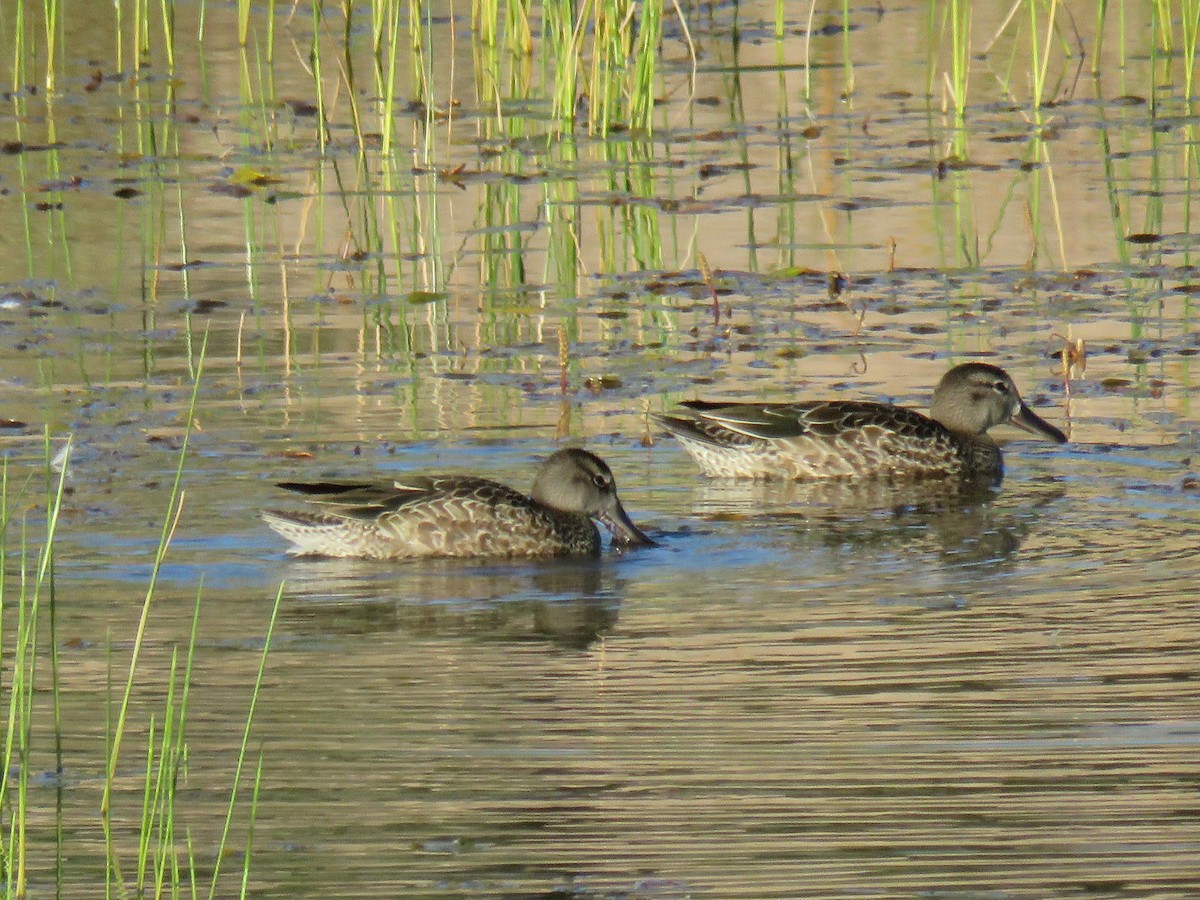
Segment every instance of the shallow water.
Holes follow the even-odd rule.
[[[613,142],[582,141],[576,166],[532,142],[496,169],[470,89],[470,48],[457,47],[465,136],[440,147],[439,167],[469,161],[464,187],[410,177],[411,208],[432,216],[441,247],[348,258],[344,241],[378,200],[365,186],[334,186],[332,164],[354,165],[346,110],[334,114],[335,145],[320,158],[307,119],[280,112],[284,139],[268,151],[242,145],[233,43],[215,26],[207,57],[180,59],[183,149],[162,154],[167,176],[133,165],[142,198],[110,196],[132,165],[121,149],[135,97],[114,83],[84,95],[90,69],[79,56],[56,118],[58,171],[88,176],[60,213],[32,211],[45,150],[0,156],[0,206],[12,223],[35,216],[32,265],[19,227],[0,234],[0,352],[10,501],[37,534],[44,427],[75,448],[54,563],[65,770],[55,778],[50,721],[40,719],[31,816],[33,893],[53,891],[55,804],[62,804],[65,881],[81,896],[104,879],[101,797],[107,679],[123,677],[173,479],[201,337],[209,333],[179,525],[156,591],[115,806],[118,841],[132,853],[149,716],[162,711],[164,671],[186,639],[197,593],[203,601],[189,716],[189,767],[177,804],[202,871],[210,871],[270,607],[281,581],[284,595],[250,747],[265,754],[249,886],[258,896],[1185,897],[1199,894],[1197,815],[1200,429],[1192,395],[1194,273],[1187,234],[1191,127],[1164,69],[1157,105],[1131,97],[1150,63],[1140,54],[1094,89],[1062,90],[1054,141],[1031,144],[1027,109],[981,84],[970,126],[973,166],[937,174],[950,129],[919,93],[923,10],[856,14],[854,103],[841,101],[840,34],[824,39],[813,118],[825,131],[806,139],[795,67],[785,69],[782,117],[771,8],[743,5],[736,56],[725,7],[703,18],[697,104],[688,105],[681,39],[668,29],[663,135],[650,145],[651,191],[612,190]],[[1059,448],[1001,428],[1009,474],[996,493],[956,500],[924,487],[764,486],[708,482],[648,417],[684,397],[879,397],[919,407],[950,363],[978,356],[1007,367],[1037,412],[1071,434]],[[282,502],[275,480],[464,470],[523,486],[557,439],[583,443],[610,462],[627,509],[662,545],[592,562],[383,564],[289,559],[255,512]],[[544,189],[577,186],[582,276],[558,279]],[[239,199],[210,189],[239,164],[271,169],[285,183]],[[1087,339],[1087,370],[1066,381],[1058,354],[1066,336]],[[277,90],[284,99],[312,94],[300,64],[280,58]],[[693,251],[716,269],[717,318]],[[517,188],[516,214],[487,194],[499,181]],[[237,852],[222,863],[224,896],[236,892]],[[175,183],[186,211],[187,248],[176,235]],[[622,209],[651,210],[655,237]],[[831,270],[844,271],[849,289],[830,297]],[[780,149],[807,181],[787,183]],[[527,236],[521,246],[488,244],[494,234]],[[784,46],[798,60],[801,16]],[[1064,244],[1048,197],[1053,174]]]

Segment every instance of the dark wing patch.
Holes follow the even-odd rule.
[[[393,507],[396,496],[396,490],[388,483],[330,481],[326,482],[281,482],[276,486],[304,495],[309,502],[330,508],[331,514],[347,518],[370,519],[382,512]]]
[[[299,493],[316,496],[336,496],[363,489],[372,487],[372,483],[364,482],[344,482],[331,481],[327,482],[279,482],[275,485],[280,488]]]
[[[787,404],[718,404],[691,402],[682,405],[695,412],[698,421],[752,438],[765,439],[793,437],[808,431],[795,413],[799,405]]]
[[[709,444],[721,448],[750,445],[756,443],[757,439],[751,438],[703,418],[687,418],[663,415],[655,417],[667,430],[682,440],[691,440]]]
[[[840,401],[785,404],[724,404],[699,401],[689,401],[681,405],[696,415],[687,419],[663,417],[664,423],[688,422],[693,429],[716,439],[711,429],[716,428],[757,440],[776,440],[806,437],[831,437],[873,426],[912,436],[940,434],[943,429],[938,423],[913,410],[867,401]]]
[[[391,482],[281,482],[278,486],[304,495],[308,501],[332,508],[331,513],[347,518],[372,519],[384,513],[395,512],[415,504],[426,503],[441,499],[472,499],[484,504],[506,503],[529,504],[528,498],[513,489],[486,479],[463,476],[411,476]]]

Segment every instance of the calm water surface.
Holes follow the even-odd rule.
[[[185,643],[197,593],[203,601],[189,716],[189,771],[177,804],[201,872],[211,871],[266,623],[280,583],[285,591],[250,745],[265,754],[248,889],[256,897],[1200,897],[1200,592],[1200,416],[1193,401],[1194,281],[1188,227],[1195,138],[1166,68],[1149,77],[1149,25],[1131,24],[1131,62],[1096,86],[1060,84],[1053,140],[1033,141],[1026,107],[997,93],[992,68],[981,64],[969,166],[936,173],[953,131],[924,91],[924,10],[855,14],[855,99],[843,101],[840,32],[821,38],[812,118],[798,104],[805,10],[791,10],[784,70],[775,67],[774,5],[743,5],[736,48],[728,9],[705,11],[694,92],[681,35],[668,28],[661,136],[648,145],[651,188],[613,187],[611,143],[584,141],[571,168],[549,147],[500,157],[482,132],[488,106],[475,95],[466,23],[447,79],[462,102],[463,129],[438,149],[437,166],[465,164],[464,185],[405,173],[405,210],[431,215],[442,245],[349,255],[346,240],[377,201],[378,184],[336,182],[334,165],[355,165],[346,109],[331,113],[335,143],[321,158],[309,122],[279,105],[277,143],[265,151],[243,138],[235,43],[214,24],[211,55],[179,61],[184,145],[151,167],[134,166],[121,140],[134,97],[118,83],[84,94],[92,68],[81,48],[62,107],[22,119],[27,145],[56,129],[55,173],[86,177],[83,188],[44,194],[46,150],[0,156],[0,207],[11,224],[34,216],[34,263],[15,223],[2,235],[0,369],[10,499],[37,536],[44,427],[74,447],[55,563],[64,772],[53,778],[52,722],[40,719],[31,823],[33,894],[53,895],[55,807],[61,808],[67,896],[99,895],[105,857],[99,821],[108,679],[122,680],[175,470],[199,342],[210,331],[180,523],[156,592],[115,807],[118,840],[134,852],[149,718],[161,710],[171,653]],[[995,494],[956,500],[934,490],[710,484],[648,417],[684,397],[881,397],[921,408],[948,365],[976,356],[1006,366],[1037,411],[1072,435],[1060,449],[1002,428],[1009,475]],[[584,444],[610,461],[627,510],[662,546],[585,562],[384,564],[290,559],[256,511],[282,502],[275,479],[468,471],[527,487],[537,463],[561,440]],[[579,272],[558,278],[549,189],[575,183]],[[241,164],[271,171],[283,186],[239,199],[211,189]],[[277,72],[281,100],[312,95],[304,68],[290,57]],[[1058,353],[1066,337],[1087,339],[1087,369],[1065,379]],[[719,322],[696,264],[697,249],[717,272]],[[240,849],[224,861],[220,897],[236,894]],[[111,195],[127,176],[147,190],[139,199]],[[1159,106],[1137,96],[1137,84],[1162,84]],[[849,278],[842,297],[826,290],[832,270]],[[510,206],[488,193],[501,182],[515,189]],[[61,212],[36,210],[42,196],[63,197]],[[1095,10],[1069,3],[1083,28]]]

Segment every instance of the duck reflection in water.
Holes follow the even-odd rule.
[[[291,565],[281,621],[293,633],[314,636],[400,632],[416,638],[468,638],[502,642],[545,641],[575,649],[584,649],[616,628],[625,583],[611,559],[563,559],[491,566],[455,560],[427,560],[419,566],[381,566],[360,560],[312,558]]]
[[[821,547],[857,547],[895,551],[911,558],[926,552],[954,562],[991,565],[1012,558],[1044,509],[1065,495],[1065,487],[1056,481],[1023,482],[1016,490],[1002,493],[988,480],[926,480],[895,482],[881,478],[857,481],[772,482],[768,481],[716,480],[705,482],[697,492],[693,511],[709,520],[725,522],[754,521],[757,527],[774,524],[788,528],[794,540]]]

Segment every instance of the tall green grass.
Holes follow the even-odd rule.
[[[962,160],[967,157],[966,113],[968,106],[969,81],[970,77],[972,5],[969,0],[948,0],[945,13],[951,46],[951,63],[946,82],[954,112],[953,154]]]
[[[294,127],[294,147],[315,143],[301,191],[310,195],[299,217],[313,217],[304,238],[320,252],[340,239],[348,257],[369,256],[372,271],[317,272],[314,293],[328,293],[341,282],[376,300],[444,294],[459,265],[480,255],[479,278],[502,287],[530,282],[538,268],[564,287],[582,275],[589,240],[602,247],[605,266],[663,259],[662,237],[682,223],[698,227],[704,217],[665,216],[658,202],[678,177],[663,168],[689,152],[663,126],[697,115],[696,107],[682,111],[679,48],[698,34],[709,81],[738,66],[739,32],[752,10],[619,0],[473,0],[441,17],[434,5],[378,0],[357,4],[201,3],[195,16],[160,0],[115,0],[112,9],[114,60],[96,60],[99,69],[129,75],[112,86],[133,100],[119,112],[136,127],[136,146],[120,146],[122,157],[141,155],[151,192],[174,180],[174,196],[145,200],[143,230],[150,290],[175,251],[186,260],[185,171],[153,171],[158,160],[180,154],[177,84],[208,100],[207,87],[190,85],[191,70],[166,78],[139,77],[175,68],[179,52],[198,39],[201,72],[207,48],[224,32],[241,44],[236,125],[221,132],[245,155],[267,160]],[[958,186],[940,196],[956,206],[962,259],[977,260],[991,224],[972,221],[969,173],[953,164],[971,162],[972,110],[1003,97],[1021,101],[1031,124],[1024,162],[1044,166],[1050,148],[1033,134],[1070,86],[1076,28],[1095,31],[1079,37],[1097,71],[1105,39],[1118,41],[1123,61],[1127,42],[1154,40],[1147,95],[1158,102],[1154,81],[1171,65],[1189,106],[1194,87],[1200,1],[1098,4],[1082,16],[1058,0],[1020,0],[997,11],[959,0],[925,5],[928,94],[943,99],[939,154]],[[64,0],[0,8],[0,35],[14,85],[65,84],[63,44],[70,20]],[[777,181],[782,192],[793,191],[791,86],[783,73],[827,35],[813,33],[817,5],[769,3],[780,71],[775,97],[761,91],[734,111],[733,130],[775,108],[779,143]],[[805,67],[803,96],[847,100],[876,73],[862,65],[881,29],[873,9],[844,2],[825,7],[831,68]],[[64,211],[33,218],[24,207],[28,275],[70,279],[78,239]],[[286,270],[286,249],[263,239],[261,205],[244,204],[248,271]],[[316,115],[288,118],[273,81],[290,48],[309,77],[303,100],[317,107]],[[54,97],[44,96],[22,110],[13,127],[44,120],[54,134]],[[1035,228],[1054,188],[1043,174],[1029,179]],[[465,226],[447,193],[476,191],[479,211]],[[590,201],[609,192],[624,193],[623,209],[593,213]],[[1183,141],[1187,169],[1200,171],[1195,141]],[[353,170],[342,155],[350,134],[358,147]],[[675,70],[664,68],[664,39],[676,55]],[[20,190],[34,193],[40,173],[30,172]],[[795,243],[787,213],[777,229]],[[463,58],[475,61],[472,73],[457,71]],[[403,305],[378,320],[403,318]],[[763,224],[748,214],[747,228],[761,230]],[[558,144],[568,133],[576,140],[566,150]],[[54,252],[41,247],[50,228]],[[186,294],[195,275],[183,269]],[[249,289],[257,304],[258,286],[251,275]],[[670,97],[673,122],[660,102]],[[529,264],[544,251],[544,268]]]
[[[54,773],[63,776],[63,735],[70,726],[60,716],[61,682],[54,563],[67,477],[71,467],[70,443],[55,455],[47,436],[44,500],[31,505],[33,474],[14,484],[12,463],[0,461],[0,559],[15,560],[15,579],[8,565],[0,567],[0,649],[11,662],[5,681],[6,724],[2,764],[9,776],[0,781],[0,865],[8,897],[26,896],[34,871],[40,882],[52,877],[60,893],[74,890],[62,856],[63,808],[59,802],[55,821],[56,845],[52,861],[44,844],[31,840],[34,809],[30,796],[32,774],[47,768],[37,734],[54,734]],[[188,752],[186,728],[203,586],[198,586],[185,658],[172,653],[161,710],[142,723],[146,733],[139,810],[124,807],[133,794],[117,789],[118,774],[139,764],[129,759],[128,734],[135,725],[129,714],[134,696],[150,687],[138,669],[161,570],[184,507],[183,474],[191,428],[188,424],[115,716],[107,722],[106,758],[96,765],[105,771],[98,826],[104,835],[106,882],[109,895],[199,894],[201,881],[190,836],[179,833],[179,790],[186,775]],[[254,767],[251,811],[243,815],[249,843],[263,762],[261,751],[251,757],[252,724],[282,593],[281,586],[268,624],[239,748],[224,821],[207,890],[208,897],[218,896],[219,875],[237,814],[246,801],[241,783],[248,762]],[[187,421],[195,419],[204,348],[200,345]],[[119,839],[112,824],[118,815],[122,822],[138,822],[133,846]],[[239,879],[245,889],[250,857],[248,844]],[[29,510],[41,511],[39,536]],[[50,724],[46,722],[45,695],[50,697]],[[71,830],[77,834],[83,826],[73,820]],[[47,827],[39,813],[38,834]]]
[[[578,117],[590,134],[605,136],[618,126],[649,134],[653,129],[654,98],[657,87],[659,46],[662,38],[663,4],[628,0],[599,0],[583,5],[564,0],[548,0],[536,5],[528,0],[473,0],[471,18],[480,51],[503,51],[507,56],[507,65],[525,67],[542,73],[543,89],[559,131],[574,130],[582,94],[586,94],[585,114]],[[493,54],[493,64],[481,69],[493,83],[480,91],[491,97],[502,62]]]
[[[7,712],[3,762],[4,779],[0,784],[0,811],[8,811],[3,847],[3,869],[8,897],[24,896],[27,888],[30,847],[27,837],[30,777],[35,768],[33,729],[35,714],[35,699],[45,679],[39,679],[39,665],[44,661],[38,649],[46,637],[39,637],[39,629],[48,628],[52,648],[56,637],[54,630],[53,550],[64,493],[66,465],[55,477],[49,477],[45,500],[44,538],[39,546],[34,547],[23,516],[13,521],[25,502],[31,479],[27,477],[13,495],[7,458],[0,469],[0,559],[7,561],[0,569],[0,648],[12,661],[7,685]],[[8,579],[9,539],[13,530],[19,530],[17,546],[19,565],[15,598]],[[15,606],[15,631],[10,640],[3,626],[6,613]],[[58,688],[56,667],[49,677],[52,692]],[[59,731],[57,696],[55,692],[55,734]]]

